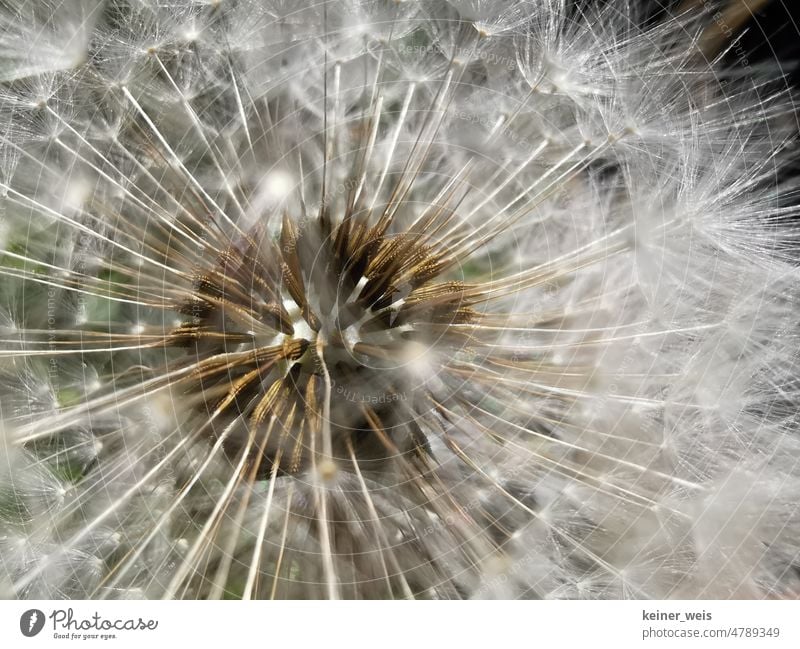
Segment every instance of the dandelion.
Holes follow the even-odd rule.
[[[0,468],[0,593],[20,598],[755,598],[800,596],[797,281],[796,187],[788,172],[795,127],[791,97],[778,81],[734,73],[708,56],[710,8],[649,21],[631,8],[566,2],[338,0],[320,3],[249,0],[66,0],[0,8],[0,235],[0,382],[3,452]]]

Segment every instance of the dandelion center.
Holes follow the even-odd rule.
[[[176,345],[188,346],[197,379],[188,392],[208,416],[226,423],[246,420],[246,426],[233,432],[224,428],[226,450],[232,456],[245,452],[263,474],[273,468],[290,474],[306,468],[312,456],[324,446],[327,468],[353,455],[376,466],[397,453],[426,454],[427,442],[410,408],[411,395],[436,377],[429,356],[444,351],[457,355],[468,339],[451,325],[472,323],[478,315],[471,307],[466,284],[450,279],[456,263],[438,247],[427,244],[431,231],[392,233],[391,218],[370,226],[365,217],[347,216],[333,227],[324,214],[318,219],[299,222],[285,216],[276,235],[264,227],[255,228],[219,257],[216,263],[197,272],[193,294],[180,310],[191,318],[171,333]],[[341,402],[338,407],[322,407],[331,400]]]

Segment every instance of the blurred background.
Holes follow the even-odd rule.
[[[740,65],[742,50],[747,53],[747,62],[753,66],[768,64],[776,60],[795,86],[800,82],[800,0],[645,0],[638,2],[631,0],[576,0],[576,6],[600,3],[616,6],[633,5],[647,5],[654,19],[661,13],[667,12],[672,15],[695,8],[704,8],[713,16],[720,15],[710,30],[705,45],[708,50],[724,51],[738,37],[736,44],[743,48],[734,53],[735,47],[727,56],[732,65]],[[724,34],[719,25],[725,25],[734,36]]]

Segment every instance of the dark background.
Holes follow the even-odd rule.
[[[763,7],[752,12],[753,16],[744,26],[740,41],[747,53],[750,64],[765,63],[778,63],[785,74],[789,83],[796,87],[800,86],[800,0],[772,0]],[[655,4],[671,7],[673,11],[676,6],[680,6],[683,2],[657,2],[653,0]],[[722,6],[742,0],[730,0],[719,3]],[[731,56],[731,64],[736,65],[735,56]]]
[[[773,0],[762,10],[757,12],[754,18],[748,23],[746,32],[742,37],[742,42],[746,49],[752,53],[752,60],[777,60],[796,85],[800,80],[800,0]]]
[[[760,63],[778,63],[787,77],[787,81],[796,88],[800,87],[800,0],[769,0],[764,6],[751,12],[752,15],[741,28],[740,42],[747,54],[748,63],[755,66]],[[711,10],[712,14],[719,10],[723,11],[731,5],[738,3],[753,6],[758,0],[574,0],[574,6],[579,10],[582,5],[605,4],[620,6],[630,3],[636,6],[644,4],[655,21],[664,12],[674,15],[679,14],[688,5],[694,4],[698,6],[717,7]],[[734,66],[738,64],[736,56],[731,54],[729,63]]]

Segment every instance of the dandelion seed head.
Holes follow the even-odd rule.
[[[696,54],[709,17],[690,14],[647,22],[628,6],[575,9],[567,1],[469,0],[393,0],[149,2],[67,0],[33,10],[0,10],[0,25],[22,27],[0,38],[13,54],[0,68],[0,420],[0,589],[8,596],[106,598],[445,598],[784,597],[797,595],[797,390],[797,250],[790,142],[794,136],[792,93],[769,78],[740,79]]]

